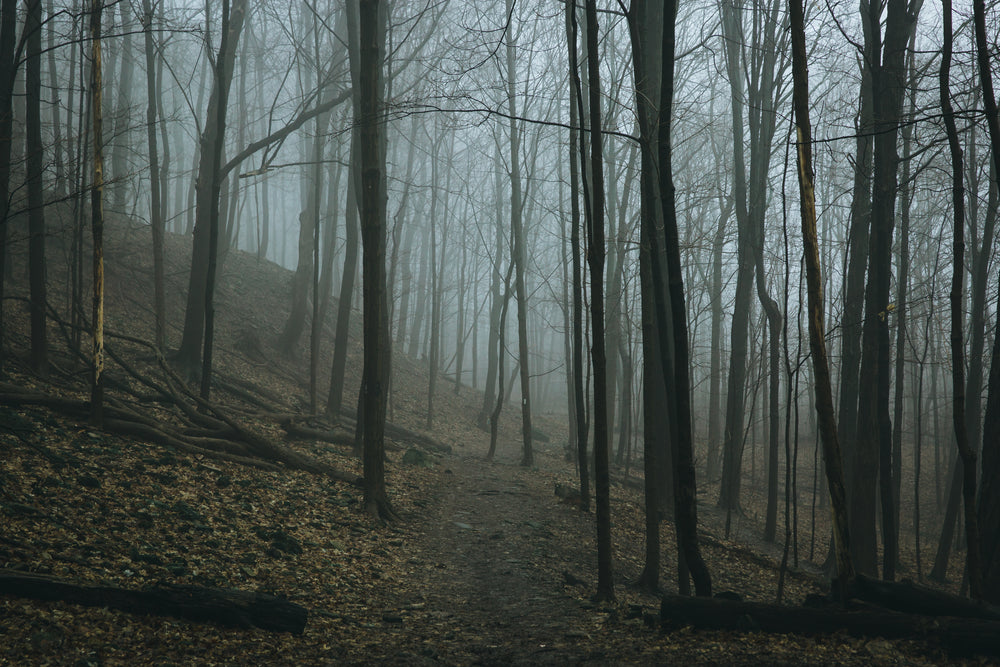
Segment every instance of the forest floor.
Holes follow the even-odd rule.
[[[565,426],[557,416],[538,415],[534,466],[520,467],[519,418],[507,409],[495,462],[484,460],[489,437],[473,423],[483,396],[467,387],[439,386],[433,436],[452,452],[422,451],[424,461],[413,466],[402,459],[414,447],[400,441],[387,454],[387,483],[398,521],[383,525],[364,514],[358,487],[310,472],[239,465],[99,431],[40,405],[0,405],[0,568],[136,589],[167,583],[268,592],[307,608],[309,619],[302,635],[226,628],[210,624],[0,595],[0,665],[256,664],[263,665],[413,664],[750,664],[913,665],[949,663],[949,657],[929,642],[854,638],[842,633],[818,636],[661,629],[658,619],[660,596],[630,587],[643,569],[642,492],[625,483],[612,485],[616,601],[592,603],[596,580],[595,518],[554,493],[557,486],[575,487],[575,468],[564,460]],[[285,411],[303,411],[303,359],[269,352],[287,314],[288,272],[233,252],[221,276],[218,370],[245,379]],[[748,519],[726,539],[725,516],[710,509],[705,487],[700,488],[702,548],[717,591],[732,590],[748,600],[771,602],[776,597],[780,552],[753,539]],[[148,261],[127,233],[109,253],[109,329],[149,338],[148,322],[133,313],[148,312]],[[9,343],[16,353],[7,360],[6,384],[63,396],[85,397],[85,370],[68,357],[54,354],[54,376],[44,381],[24,371],[27,309],[9,308]],[[360,474],[359,461],[342,445],[291,438],[234,396],[217,399],[256,431],[348,474]],[[415,431],[425,426],[427,366],[399,354],[395,359],[393,421]],[[793,605],[822,587],[815,568],[804,561],[786,574],[784,596]],[[174,322],[181,306],[184,239],[172,238],[176,263],[168,272]],[[676,591],[674,529],[665,521],[662,533],[664,591]],[[360,348],[350,354],[348,397],[356,391]],[[148,412],[170,420],[170,412],[149,405]],[[256,344],[246,345],[248,327]],[[126,344],[111,340],[121,354]]]
[[[301,636],[254,630],[238,630],[168,618],[0,596],[0,663],[13,665],[250,664],[803,664],[857,665],[942,664],[948,657],[926,643],[852,638],[840,633],[818,637],[659,629],[659,597],[627,586],[641,569],[641,515],[636,492],[615,488],[617,601],[592,604],[595,569],[593,515],[561,502],[553,485],[571,481],[556,448],[542,448],[537,469],[518,467],[513,443],[491,464],[465,446],[424,466],[389,465],[389,481],[401,520],[383,527],[364,516],[357,492],[332,487],[305,473],[221,469],[216,465],[42,418],[39,425],[51,459],[6,440],[0,503],[7,524],[0,538],[0,566],[137,589],[164,581],[274,592],[308,608],[311,616]],[[704,550],[718,587],[738,591],[749,599],[772,600],[776,566],[716,539],[710,526]],[[818,588],[807,574],[789,577],[787,594],[793,601]],[[674,547],[667,529],[667,556]]]

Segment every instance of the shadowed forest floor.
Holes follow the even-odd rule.
[[[617,601],[595,605],[596,553],[593,513],[583,513],[554,494],[556,485],[575,486],[575,468],[563,460],[564,426],[558,417],[539,415],[535,425],[552,440],[537,443],[535,467],[520,467],[519,417],[506,409],[497,461],[484,461],[489,437],[474,425],[482,396],[467,387],[440,386],[433,437],[452,448],[452,454],[423,451],[424,464],[402,463],[412,445],[399,441],[387,454],[387,482],[400,522],[378,525],[361,511],[361,493],[355,486],[302,470],[263,470],[100,432],[42,406],[0,405],[0,567],[136,589],[167,582],[280,594],[310,611],[304,634],[298,636],[255,630],[237,630],[169,618],[0,596],[0,665],[253,664],[282,665],[389,664],[803,664],[859,665],[942,664],[949,658],[927,642],[851,638],[841,633],[816,637],[659,629],[659,596],[630,588],[643,566],[642,497],[638,490],[618,484],[611,489]],[[243,379],[283,411],[303,413],[305,361],[269,352],[287,314],[289,273],[241,253],[232,253],[221,276],[218,370]],[[777,559],[758,545],[723,539],[725,517],[709,509],[703,489],[702,544],[716,590],[733,590],[748,600],[773,601],[777,590]],[[146,312],[148,259],[135,252],[134,230],[109,252],[109,329],[149,339],[149,323],[129,313]],[[360,475],[359,463],[343,445],[289,437],[242,398],[220,391],[215,399],[259,433],[347,474]],[[19,356],[26,348],[26,310],[11,307],[14,351],[6,383],[61,396],[84,397],[86,372],[70,358],[55,355],[58,372],[44,382],[25,373]],[[397,356],[393,421],[416,431],[424,426],[427,376],[424,363]],[[179,321],[186,239],[173,238],[170,296],[173,322]],[[820,587],[815,572],[804,566],[786,577],[786,600],[795,604]],[[663,589],[675,591],[673,528],[663,524]],[[361,345],[350,353],[347,396],[356,395]],[[250,326],[266,354],[242,344]],[[169,411],[148,407],[149,413],[170,420]],[[320,366],[329,369],[329,351]],[[112,341],[124,355],[125,343]]]

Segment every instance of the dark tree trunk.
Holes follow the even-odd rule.
[[[339,297],[330,383],[326,413],[330,416],[336,416],[340,414],[343,402],[347,353],[350,345],[350,320],[358,263],[358,245],[359,239],[357,189],[356,180],[357,131],[352,133],[350,152],[345,217],[345,257]]]
[[[15,50],[16,43],[15,32],[17,21],[17,0],[0,0],[0,373],[2,375],[5,357],[5,304],[4,300],[7,269],[9,210],[9,202],[12,144],[13,112],[13,84],[16,73]]]
[[[489,330],[487,344],[487,370],[483,404],[478,419],[479,428],[486,428],[493,410],[496,398],[494,393],[497,382],[497,367],[499,338],[500,336],[499,323],[502,306],[501,301],[502,297],[500,285],[503,253],[502,190],[501,180],[502,162],[498,146],[494,152],[494,203],[495,213],[494,236],[494,251],[491,274]]]
[[[980,491],[980,505],[978,515],[983,543],[981,547],[984,579],[984,598],[991,603],[1000,603],[1000,337],[995,335],[988,384],[983,436],[982,487]],[[976,42],[977,62],[982,88],[995,175],[1000,171],[1000,120],[994,90],[985,22],[985,0],[973,0]],[[997,317],[1000,324],[1000,307],[997,307]]]
[[[752,288],[754,276],[754,265],[749,214],[747,207],[747,188],[743,136],[743,110],[745,102],[743,98],[743,72],[740,66],[741,22],[740,9],[730,0],[722,4],[722,26],[726,50],[726,60],[731,89],[731,111],[733,122],[733,195],[738,228],[737,249],[737,274],[736,291],[731,328],[730,356],[725,423],[723,438],[723,461],[722,478],[717,505],[726,510],[738,511],[742,468],[748,337]]]
[[[154,341],[157,348],[162,351],[166,350],[164,267],[164,225],[161,198],[161,180],[157,141],[157,100],[159,89],[156,77],[157,66],[152,28],[154,14],[149,0],[143,0],[143,16],[142,25],[144,36],[145,56],[147,75],[147,109],[146,113],[147,133],[147,142],[150,164],[151,220],[154,278],[154,316],[155,320]]]
[[[586,27],[591,149],[592,202],[589,231],[588,258],[591,281],[592,360],[594,377],[594,445],[595,491],[598,559],[598,580],[596,597],[600,600],[613,600],[615,596],[613,575],[610,508],[609,447],[604,306],[604,284],[605,238],[604,221],[605,201],[603,165],[603,143],[601,127],[601,105],[596,0],[586,0]],[[522,358],[522,368],[528,359]]]
[[[981,599],[983,585],[978,522],[976,512],[976,454],[968,439],[965,409],[966,408],[964,319],[963,314],[965,261],[965,192],[963,180],[963,157],[952,107],[949,80],[953,48],[952,8],[951,0],[943,0],[943,37],[942,59],[939,75],[940,102],[947,133],[952,171],[953,235],[953,267],[950,297],[951,311],[951,331],[950,336],[952,360],[953,418],[956,441],[963,468],[963,493],[967,549],[966,571],[972,599]]]
[[[132,83],[134,68],[134,55],[132,11],[131,5],[122,3],[118,7],[121,17],[119,29],[121,33],[120,68],[117,78],[113,79],[116,89],[113,132],[111,164],[113,204],[114,210],[125,213],[129,182],[128,152],[132,150],[130,126],[131,122]]]
[[[570,76],[573,84],[569,106],[570,110],[569,154],[571,191],[571,239],[570,250],[572,258],[573,380],[573,395],[576,441],[576,456],[580,479],[581,511],[590,511],[590,478],[588,470],[588,444],[589,427],[584,389],[584,361],[583,342],[584,334],[581,229],[583,222],[580,215],[579,200],[581,181],[580,175],[584,152],[584,142],[576,128],[582,115],[582,99],[577,46],[577,30],[575,18],[576,5],[566,3],[566,26]]]
[[[429,324],[430,336],[428,371],[427,409],[425,428],[430,431],[433,427],[434,400],[440,353],[440,339],[439,335],[441,304],[441,286],[438,264],[437,244],[439,185],[438,180],[439,151],[442,138],[435,136],[431,157],[431,202],[428,223],[430,228],[429,269],[431,281],[430,290],[431,308]]]
[[[361,180],[361,232],[363,248],[363,301],[364,358],[360,423],[364,432],[364,505],[369,514],[384,519],[395,518],[386,491],[384,468],[384,438],[387,388],[390,374],[391,346],[388,327],[386,295],[386,210],[385,135],[382,123],[384,83],[383,78],[386,8],[381,0],[359,0],[359,29],[358,78],[354,83],[360,114],[359,119],[358,146]]]
[[[301,606],[265,593],[243,591],[235,589],[217,589],[194,586],[164,586],[143,590],[132,590],[109,586],[78,583],[45,575],[5,571],[0,576],[0,593],[40,600],[67,602],[84,606],[112,608],[132,613],[174,617],[197,622],[212,622],[223,626],[241,628],[258,628],[271,631],[301,634],[305,628],[308,612]]]
[[[532,439],[529,358],[527,334],[527,290],[525,282],[525,265],[527,261],[523,225],[523,215],[524,197],[522,193],[520,154],[520,132],[515,103],[515,64],[514,57],[515,45],[512,33],[508,33],[506,42],[507,90],[507,106],[509,117],[510,165],[511,192],[510,197],[510,219],[513,238],[512,257],[515,267],[515,295],[517,310],[518,338],[518,361],[520,373],[522,428],[522,453],[521,466],[531,466],[534,462]],[[508,16],[513,13],[513,0],[507,0]]]
[[[824,312],[820,256],[817,236],[811,126],[809,114],[809,96],[803,0],[789,0],[790,27],[792,46],[793,78],[793,102],[797,134],[796,139],[801,222],[808,294],[809,332],[817,412],[825,466],[833,511],[833,533],[840,599],[846,600],[849,586],[854,574],[850,548],[848,513],[840,447],[835,419],[829,365],[827,357],[824,329]]]
[[[196,193],[195,222],[193,233],[192,257],[182,340],[175,360],[189,378],[195,376],[202,357],[202,345],[206,329],[207,293],[215,287],[209,284],[210,265],[215,262],[211,250],[211,235],[218,237],[218,214],[222,175],[221,164],[222,147],[224,140],[226,109],[235,60],[236,48],[243,24],[246,0],[236,0],[229,19],[214,70],[205,127],[199,142],[199,160]]]
[[[840,323],[842,331],[838,423],[838,438],[843,448],[845,480],[849,502],[853,504],[854,472],[857,453],[856,435],[860,378],[861,344],[866,271],[871,220],[871,212],[873,133],[873,105],[872,74],[870,64],[874,38],[869,14],[864,2],[861,6],[860,16],[864,34],[864,58],[860,60],[861,84],[859,94],[860,106],[855,124],[856,140],[850,222],[847,240],[845,275],[843,289],[843,312]]]
[[[852,509],[852,543],[858,573],[874,575],[877,570],[875,509],[881,505],[883,548],[883,579],[894,580],[898,551],[892,475],[891,442],[891,420],[889,414],[890,373],[889,296],[891,277],[891,252],[897,184],[898,155],[897,144],[905,83],[904,57],[911,24],[915,18],[909,15],[905,0],[888,0],[884,44],[879,43],[881,6],[872,2],[870,19],[873,27],[873,43],[871,62],[874,97],[874,127],[875,131],[874,168],[868,278],[865,295],[865,318],[862,330],[862,369],[870,369],[860,384]],[[878,504],[875,497],[876,487],[879,491]]]
[[[103,200],[104,186],[102,73],[101,42],[101,0],[95,0],[91,8],[90,27],[92,47],[91,84],[94,153],[93,158],[93,182],[91,192],[91,219],[93,254],[92,344],[92,371],[90,424],[96,428],[103,428],[104,412],[103,402],[104,374],[104,250],[103,242],[104,220]]]
[[[36,373],[43,375],[48,373],[48,359],[46,313],[46,256],[45,245],[46,233],[43,184],[44,172],[44,152],[41,133],[41,57],[42,11],[41,0],[27,0],[24,29],[26,37],[25,78],[26,139],[25,148],[25,184],[27,192],[29,247],[30,322],[31,364]]]
[[[671,126],[673,105],[677,1],[669,0],[665,5],[661,54],[660,116],[657,123],[659,191],[664,228],[651,230],[651,265],[656,301],[657,322],[660,332],[672,331],[672,340],[660,339],[661,365],[673,408],[674,427],[670,430],[673,438],[674,513],[681,564],[689,570],[698,596],[711,596],[711,578],[698,546],[696,483],[693,456],[693,435],[691,419],[687,317],[681,262],[672,167],[672,149]],[[671,344],[672,367],[664,351]]]

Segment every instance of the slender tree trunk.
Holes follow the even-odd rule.
[[[860,17],[864,34],[864,58],[860,59],[860,106],[855,123],[856,139],[852,194],[843,286],[843,312],[840,323],[843,334],[841,338],[841,360],[839,380],[838,436],[844,452],[845,481],[853,518],[855,474],[857,451],[856,435],[860,381],[861,344],[866,270],[871,222],[872,168],[874,135],[872,131],[874,111],[871,62],[874,39],[868,6],[870,0],[864,0],[860,5]]]
[[[31,366],[37,374],[46,375],[48,371],[48,355],[46,313],[47,296],[45,275],[46,267],[44,200],[43,180],[44,176],[44,152],[41,133],[41,60],[42,10],[41,0],[27,0],[26,5],[26,15],[24,27],[26,39],[25,75],[26,140],[25,147],[25,180],[28,210]]]
[[[889,414],[890,365],[889,294],[891,275],[891,252],[899,160],[896,147],[905,85],[904,57],[911,23],[905,0],[888,0],[884,44],[879,43],[880,6],[875,2],[870,10],[873,30],[872,68],[875,130],[874,179],[869,254],[869,269],[865,295],[865,318],[862,330],[862,368],[874,374],[860,383],[857,434],[857,454],[855,458],[852,530],[855,564],[860,573],[871,575],[877,573],[875,508],[881,506],[883,546],[883,578],[893,581],[898,553],[895,524],[897,513],[894,508],[891,451],[891,420]],[[877,504],[875,498],[876,487],[879,492]]]
[[[94,154],[93,159],[93,182],[91,192],[91,220],[93,247],[92,354],[92,375],[90,424],[96,428],[103,428],[104,348],[104,271],[103,238],[104,217],[103,204],[104,180],[102,88],[101,29],[102,0],[92,0],[90,25],[92,48],[91,79]]]
[[[216,72],[214,80],[217,89],[212,92],[218,102],[213,109],[210,97],[208,118],[205,133],[213,135],[211,139],[202,138],[203,147],[210,146],[209,167],[206,174],[199,170],[199,190],[208,189],[208,245],[204,289],[204,330],[200,395],[203,400],[209,400],[210,394],[215,322],[214,295],[218,259],[221,187],[224,176],[221,170],[229,92],[238,40],[245,16],[246,0],[237,0],[234,6],[230,7],[230,0],[223,0],[220,47],[216,60]],[[204,174],[207,182],[201,180]]]
[[[671,128],[673,105],[677,1],[669,0],[666,5],[663,27],[661,58],[662,83],[660,89],[660,113],[658,125],[659,191],[663,216],[663,229],[652,233],[652,271],[656,295],[662,298],[662,286],[666,286],[669,300],[669,314],[666,299],[659,298],[657,305],[658,323],[661,333],[669,329],[673,331],[672,370],[663,354],[665,343],[661,338],[661,364],[665,381],[670,390],[675,421],[673,451],[675,521],[682,566],[689,570],[698,596],[711,596],[711,578],[698,546],[696,481],[693,459],[693,434],[691,420],[688,332],[672,169],[672,147]],[[661,257],[666,257],[666,266],[662,266]]]
[[[358,139],[361,180],[361,232],[363,247],[363,296],[364,364],[362,382],[362,413],[359,419],[364,429],[364,503],[368,514],[387,520],[395,517],[387,495],[384,470],[384,435],[387,387],[390,375],[391,344],[388,327],[386,295],[386,202],[385,135],[382,123],[384,83],[383,74],[387,7],[379,0],[359,0],[360,39],[358,77],[354,84],[360,113]]]
[[[441,303],[441,284],[439,279],[437,254],[438,202],[439,196],[438,169],[441,138],[435,136],[431,159],[431,203],[428,223],[430,227],[430,262],[429,269],[431,281],[430,291],[431,305],[430,322],[430,345],[428,367],[427,413],[425,426],[428,431],[433,428],[434,398],[439,363],[440,343],[439,334]]]
[[[611,546],[609,451],[604,305],[604,284],[605,239],[604,220],[605,202],[603,166],[603,145],[601,127],[601,105],[597,14],[595,0],[586,0],[587,28],[586,32],[588,69],[591,149],[592,207],[590,220],[588,261],[591,280],[591,314],[593,334],[592,359],[594,378],[594,432],[595,485],[598,561],[597,599],[610,600],[615,598]],[[523,357],[522,362],[522,378],[526,375],[527,358]]]
[[[494,152],[493,174],[494,178],[494,209],[495,213],[494,236],[494,251],[491,267],[489,331],[487,341],[487,370],[483,404],[477,421],[480,428],[486,429],[495,404],[494,390],[497,383],[497,347],[499,343],[499,323],[501,311],[501,295],[500,287],[503,252],[503,216],[501,175],[503,171],[501,158],[498,145]]]
[[[988,385],[983,434],[983,478],[978,515],[983,543],[981,547],[984,584],[984,598],[991,603],[1000,603],[1000,409],[1000,336],[995,336]],[[977,61],[982,88],[995,174],[1000,172],[1000,121],[994,90],[985,22],[985,0],[973,0]],[[997,317],[1000,322],[1000,306],[997,306]]]
[[[161,178],[157,145],[157,99],[159,89],[156,77],[157,71],[154,41],[152,30],[154,14],[149,0],[143,0],[143,27],[147,76],[147,110],[146,114],[148,151],[150,164],[151,220],[154,278],[154,316],[155,320],[154,341],[157,348],[162,351],[166,349],[164,266],[164,225],[161,198]]]
[[[584,359],[583,340],[584,334],[581,235],[582,221],[579,206],[581,185],[580,166],[584,162],[583,153],[584,141],[580,132],[576,130],[582,116],[582,98],[577,43],[576,6],[572,3],[566,3],[565,19],[571,86],[569,106],[570,110],[569,154],[571,196],[570,249],[572,265],[572,331],[573,397],[576,440],[575,444],[580,483],[581,511],[588,512],[590,505],[590,477],[588,469],[588,445],[589,427],[584,389]],[[586,182],[582,188],[586,192]]]
[[[7,261],[8,248],[9,202],[12,146],[13,111],[13,85],[16,74],[15,49],[16,43],[15,36],[17,20],[17,0],[0,0],[0,375],[4,372],[5,351],[6,343],[5,304],[4,300],[8,266]]]
[[[722,336],[723,306],[722,292],[723,288],[722,273],[726,226],[733,207],[731,197],[719,206],[721,207],[717,230],[713,241],[711,299],[711,309],[712,317],[711,326],[710,379],[708,448],[706,466],[706,474],[709,480],[714,480],[719,473],[719,450],[722,443],[721,418]]]
[[[235,59],[236,49],[245,14],[246,0],[236,0],[232,7],[227,29],[222,31],[223,39],[216,62],[205,125],[200,141],[195,219],[192,250],[192,259],[182,340],[175,361],[190,378],[195,375],[203,353],[202,346],[206,329],[207,295],[215,286],[209,284],[210,265],[214,263],[211,237],[214,229],[217,247],[219,199],[221,187],[221,157],[224,140],[226,110]],[[228,7],[228,0],[224,0],[224,8]]]
[[[731,110],[733,121],[733,195],[736,212],[738,232],[737,247],[737,273],[736,294],[731,327],[730,360],[727,387],[727,403],[724,435],[722,480],[717,504],[721,508],[734,511],[739,510],[742,464],[749,319],[754,270],[749,213],[747,209],[747,188],[743,136],[743,72],[740,66],[740,28],[742,21],[740,11],[732,0],[726,0],[722,6],[722,22],[726,51],[726,60],[731,89]]]
[[[902,459],[902,441],[903,421],[907,328],[909,316],[907,302],[909,289],[910,253],[910,208],[912,188],[910,182],[910,172],[912,125],[908,123],[901,128],[903,149],[902,164],[902,183],[900,189],[900,232],[897,264],[898,270],[895,316],[896,320],[896,352],[894,374],[894,407],[892,445],[894,507],[897,514],[895,526],[898,544],[899,537]],[[909,90],[908,117],[915,117],[915,101],[917,82],[915,68],[915,33],[911,33],[907,69],[909,76]]]
[[[55,170],[55,183],[54,192],[57,199],[66,195],[66,177],[63,159],[63,147],[68,149],[70,142],[63,142],[60,112],[60,89],[58,71],[55,60],[55,34],[56,16],[53,10],[53,0],[48,0],[45,7],[47,17],[46,44],[48,59],[47,67],[52,98],[50,103],[52,119],[51,124],[53,135],[53,159]],[[71,99],[73,88],[71,84],[67,89]],[[74,71],[71,65],[70,70]]]
[[[126,195],[129,188],[129,171],[126,153],[132,149],[130,128],[131,120],[130,108],[132,99],[132,83],[134,68],[134,56],[132,12],[131,4],[121,3],[119,7],[121,18],[121,51],[119,59],[120,63],[118,78],[113,81],[117,87],[112,146],[112,159],[111,172],[114,178],[112,188],[114,209],[124,213],[126,208]]]
[[[517,308],[522,427],[522,454],[521,465],[530,467],[534,463],[532,440],[529,358],[527,335],[527,291],[525,283],[525,265],[527,261],[522,216],[524,202],[520,170],[520,130],[516,116],[515,82],[516,72],[514,55],[516,46],[512,33],[508,32],[506,42],[507,106],[509,117],[510,166],[511,200],[510,221],[513,237],[512,255],[515,266],[515,295]],[[513,11],[513,0],[507,0],[507,12],[510,16]]]
[[[850,549],[847,504],[840,450],[835,419],[829,367],[827,358],[823,319],[824,315],[822,283],[819,248],[817,239],[814,176],[812,164],[812,136],[809,112],[808,73],[807,68],[803,0],[788,0],[792,48],[793,74],[793,101],[797,134],[796,139],[801,221],[808,291],[809,332],[816,396],[816,407],[823,449],[823,455],[833,510],[833,533],[838,577],[837,582],[841,600],[846,600],[854,573]]]
[[[355,163],[357,159],[357,132],[353,131],[350,152],[345,217],[345,258],[339,296],[333,358],[327,407],[327,415],[337,418],[342,408],[347,354],[350,344],[350,318],[358,264],[358,244],[359,240],[357,186]]]

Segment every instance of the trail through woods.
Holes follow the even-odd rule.
[[[423,591],[422,611],[432,619],[443,621],[450,629],[438,638],[447,650],[455,651],[472,661],[496,664],[519,662],[575,662],[586,659],[605,660],[612,657],[585,645],[590,627],[599,632],[608,613],[596,613],[592,606],[567,595],[568,584],[560,568],[572,577],[590,573],[590,553],[581,549],[580,536],[566,533],[590,527],[571,507],[553,507],[557,498],[549,488],[550,503],[537,502],[546,492],[541,479],[510,465],[491,464],[467,457],[450,460],[451,479],[441,486],[427,521],[426,533],[417,540],[413,561],[422,567],[416,579]],[[414,624],[419,634],[420,621],[417,617]]]

